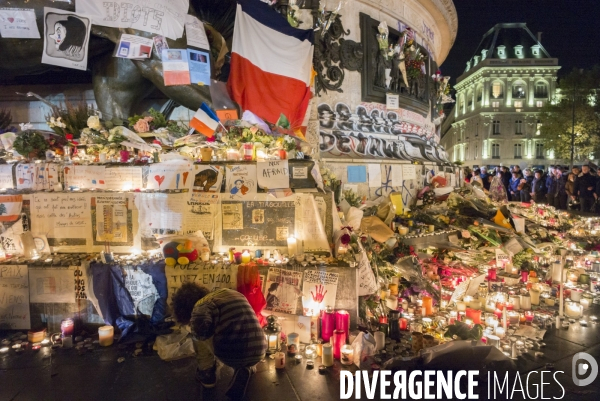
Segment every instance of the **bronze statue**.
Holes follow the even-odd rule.
[[[96,100],[99,110],[107,117],[127,118],[130,114],[132,106],[151,92],[155,86],[169,98],[181,105],[195,110],[204,102],[210,104],[209,86],[188,85],[182,86],[164,86],[160,56],[153,51],[151,59],[133,60],[113,57],[113,52],[121,33],[134,34],[145,37],[153,37],[155,34],[129,29],[123,29],[92,25],[88,56],[88,67],[92,72],[92,81]],[[1,38],[0,43],[0,76],[4,79],[9,80],[14,77],[39,74],[55,70],[59,67],[41,63],[44,39],[5,39]],[[196,15],[206,23],[211,43],[211,66],[214,74],[215,55],[219,53],[224,41],[230,50],[236,7],[236,0],[191,0],[189,13]],[[44,5],[69,11],[76,11],[73,2],[54,2],[50,4],[44,0],[31,0],[23,7],[35,9],[39,33],[44,34],[43,17]],[[167,39],[170,48],[187,48],[185,35],[177,40]]]

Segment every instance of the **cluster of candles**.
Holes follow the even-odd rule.
[[[212,158],[213,161],[238,161],[242,160],[245,161],[268,160],[284,160],[288,158],[288,154],[286,150],[282,149],[267,149],[260,143],[255,144],[253,143],[243,143],[239,149],[230,148],[225,150],[217,150]]]

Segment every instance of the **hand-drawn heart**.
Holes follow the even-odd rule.
[[[10,23],[13,23],[14,22],[14,18],[12,17],[8,17],[10,18],[7,18]]]
[[[106,184],[105,183],[105,181],[103,180],[99,180],[99,183],[102,185]]]
[[[186,185],[186,181],[189,174],[189,172],[183,172],[183,183],[184,187]]]
[[[159,186],[160,189],[161,184],[164,182],[165,178],[164,174],[163,176],[155,175],[154,179],[156,180]]]
[[[25,181],[25,179],[23,178],[19,178],[19,184],[23,184]]]

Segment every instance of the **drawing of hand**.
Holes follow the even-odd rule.
[[[315,286],[315,293],[311,292],[312,297],[315,302],[319,303],[323,302],[325,296],[327,292],[324,287],[324,286],[320,284]]]

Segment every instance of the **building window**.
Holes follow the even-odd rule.
[[[493,135],[499,135],[500,133],[500,121],[498,120],[494,120],[493,123]]]
[[[478,103],[482,101],[482,93],[483,91],[480,87],[477,91],[477,101]]]
[[[516,120],[515,123],[515,133],[516,135],[520,135],[523,134],[522,129],[522,120]]]
[[[524,99],[525,97],[525,89],[523,85],[514,85],[513,88],[512,97],[516,99]]]
[[[500,144],[492,144],[492,158],[495,159],[499,159],[500,157]]]
[[[492,103],[492,107],[495,108],[499,108],[500,106],[500,102],[496,101],[493,101]]]
[[[538,98],[547,98],[548,95],[547,88],[546,84],[542,82],[538,83],[537,83],[535,87],[535,97]]]
[[[503,91],[502,84],[499,82],[494,82],[492,85],[492,97],[496,99],[500,99],[503,98]]]
[[[523,50],[523,46],[522,45],[518,45],[514,47],[515,53],[515,54],[517,57],[518,58],[523,58],[524,56]]]
[[[536,107],[540,108],[543,107],[543,101],[538,100],[537,102],[536,100]]]
[[[536,159],[544,159],[544,147],[543,143],[536,143],[535,150],[536,148]]]
[[[498,56],[500,59],[505,59],[506,57],[506,50],[504,45],[499,45],[501,46],[497,46],[497,50]]]
[[[475,137],[477,137],[479,133],[479,131],[478,133],[479,129],[479,123],[476,124]]]
[[[514,107],[518,109],[522,108],[523,106],[523,102],[521,101],[514,101]]]
[[[537,120],[536,125],[536,135],[540,135],[540,130],[542,126],[541,121],[539,120]]]
[[[522,144],[515,144],[514,147],[514,158],[517,159],[521,159],[522,157]]]

